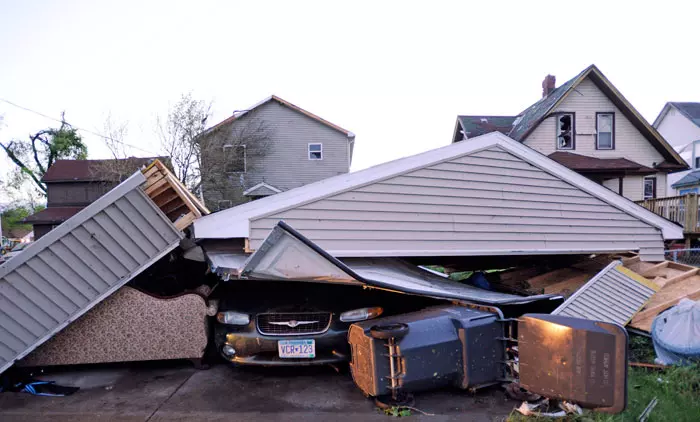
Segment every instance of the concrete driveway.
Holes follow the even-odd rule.
[[[82,387],[77,393],[68,397],[37,397],[22,393],[0,393],[0,421],[26,421],[45,420],[73,422],[107,420],[130,421],[183,421],[187,420],[266,421],[366,421],[371,420],[386,421],[392,418],[376,411],[372,401],[364,397],[354,385],[347,371],[339,374],[330,367],[285,369],[269,368],[233,368],[224,364],[214,366],[208,370],[195,370],[187,362],[152,362],[113,366],[96,365],[55,370],[40,377],[60,384]],[[416,395],[416,408],[439,416],[415,416],[413,420],[449,421],[456,420],[485,421],[504,420],[517,403],[506,398],[501,389],[494,387],[473,394],[457,390],[446,390]]]

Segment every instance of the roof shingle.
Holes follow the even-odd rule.
[[[458,116],[461,125],[467,137],[470,138],[497,131],[507,135],[512,128],[512,124],[516,117],[514,116],[468,116]]]

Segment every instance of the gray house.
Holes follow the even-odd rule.
[[[239,112],[210,128],[198,137],[202,152],[202,194],[209,209],[217,210],[275,194],[338,175],[348,173],[352,160],[355,134],[278,97],[272,96],[246,110]]]

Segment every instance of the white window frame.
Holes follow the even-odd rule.
[[[238,146],[243,148],[243,171],[235,171],[231,172],[225,171],[226,169],[225,168],[228,163],[224,163],[224,170],[226,174],[236,174],[247,173],[247,149],[245,144],[241,145]],[[224,154],[226,153],[226,149],[230,148],[234,148],[235,146],[230,144],[227,144],[223,145],[222,150]]]
[[[315,142],[311,143],[308,143],[307,148],[307,156],[308,160],[316,161],[323,160],[323,143]],[[312,145],[316,145],[320,146],[320,150],[318,151],[311,151],[311,147]],[[320,158],[312,158],[312,152],[316,153],[320,153]]]
[[[596,149],[601,150],[615,150],[615,116],[613,112],[601,112],[596,114]],[[610,141],[610,147],[601,147],[599,140],[599,136],[600,132],[599,127],[599,120],[601,116],[610,116],[610,132],[611,136]]]
[[[226,209],[231,208],[232,202],[231,200],[218,200],[217,203],[218,210]],[[224,208],[221,207],[222,202],[223,203],[227,203],[229,205]]]
[[[650,199],[654,199],[656,198],[657,188],[658,188],[657,184],[658,182],[656,177],[654,176],[648,176],[643,178],[643,190],[642,192],[644,201],[645,200]],[[653,185],[652,186],[652,196],[647,196],[646,193],[646,187],[647,181],[652,181]]]
[[[555,139],[556,143],[556,150],[570,151],[575,150],[576,145],[575,132],[575,113],[569,112],[563,112],[555,115],[556,121],[555,129],[556,137]],[[559,139],[561,135],[560,120],[563,116],[570,116],[571,120],[571,127],[570,131],[571,137],[571,147],[565,147],[561,146]]]

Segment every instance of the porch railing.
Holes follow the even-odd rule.
[[[700,228],[698,214],[699,209],[698,204],[698,194],[688,194],[683,196],[678,196],[650,199],[640,201],[636,201],[636,203],[665,218],[680,224],[684,227],[684,231],[688,233],[700,233]]]

